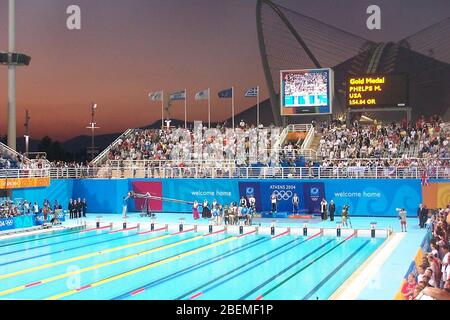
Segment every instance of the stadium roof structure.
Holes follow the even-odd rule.
[[[280,70],[319,68],[331,67],[335,72],[335,100],[333,113],[335,117],[343,115],[347,108],[345,102],[346,93],[345,86],[347,77],[351,75],[383,73],[408,73],[410,81],[410,104],[413,116],[438,114],[448,119],[450,115],[450,39],[448,35],[450,31],[450,17],[397,42],[381,43],[374,42],[279,5],[270,0],[257,0],[256,17],[260,54],[269,93],[270,117],[275,125],[282,125],[279,102]],[[249,110],[242,113],[242,115],[253,113]],[[266,108],[262,109],[262,114],[269,112]]]

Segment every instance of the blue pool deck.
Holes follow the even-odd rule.
[[[375,217],[351,217],[351,224],[354,229],[370,229],[371,223],[376,222],[376,229],[381,230],[392,229],[395,233],[368,259],[369,263],[363,264],[341,287],[338,291],[346,293],[351,299],[362,300],[392,300],[399,289],[403,278],[409,267],[426,233],[425,229],[419,229],[417,218],[408,218],[408,233],[401,233],[400,224],[398,218]],[[302,227],[306,223],[311,229],[324,228],[335,228],[340,221],[340,217],[336,217],[334,222],[328,221],[322,221],[317,216],[311,220],[277,218],[279,219],[265,218],[254,219],[253,226],[270,227],[275,220],[278,228],[291,227]],[[158,213],[156,221],[157,224],[177,225],[182,217],[186,225],[207,225],[211,222],[207,219],[194,220],[191,214]],[[100,216],[102,225],[113,223],[115,229],[120,229],[123,221],[121,214],[88,214],[86,221],[89,229],[93,227]],[[129,213],[126,221],[130,227],[139,223],[147,230],[152,219],[146,217],[141,217],[139,213]],[[66,227],[73,227],[78,225],[76,220],[68,220],[62,224]],[[348,295],[348,288],[352,288],[352,294]],[[374,268],[378,263],[379,267]]]

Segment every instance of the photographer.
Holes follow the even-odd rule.
[[[342,223],[344,227],[348,227],[348,226],[347,222],[349,213],[348,211],[350,207],[349,205],[344,205],[342,211]]]

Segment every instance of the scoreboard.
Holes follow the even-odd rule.
[[[352,108],[366,108],[389,107],[405,107],[408,105],[409,93],[409,86],[407,74],[390,74],[376,75],[370,74],[368,75],[352,76],[348,78],[347,85],[347,107]]]

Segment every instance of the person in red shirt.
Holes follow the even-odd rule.
[[[412,300],[414,296],[414,291],[417,285],[414,273],[410,273],[408,276],[408,280],[407,281],[403,286],[401,290],[402,293],[406,301],[407,300]]]

